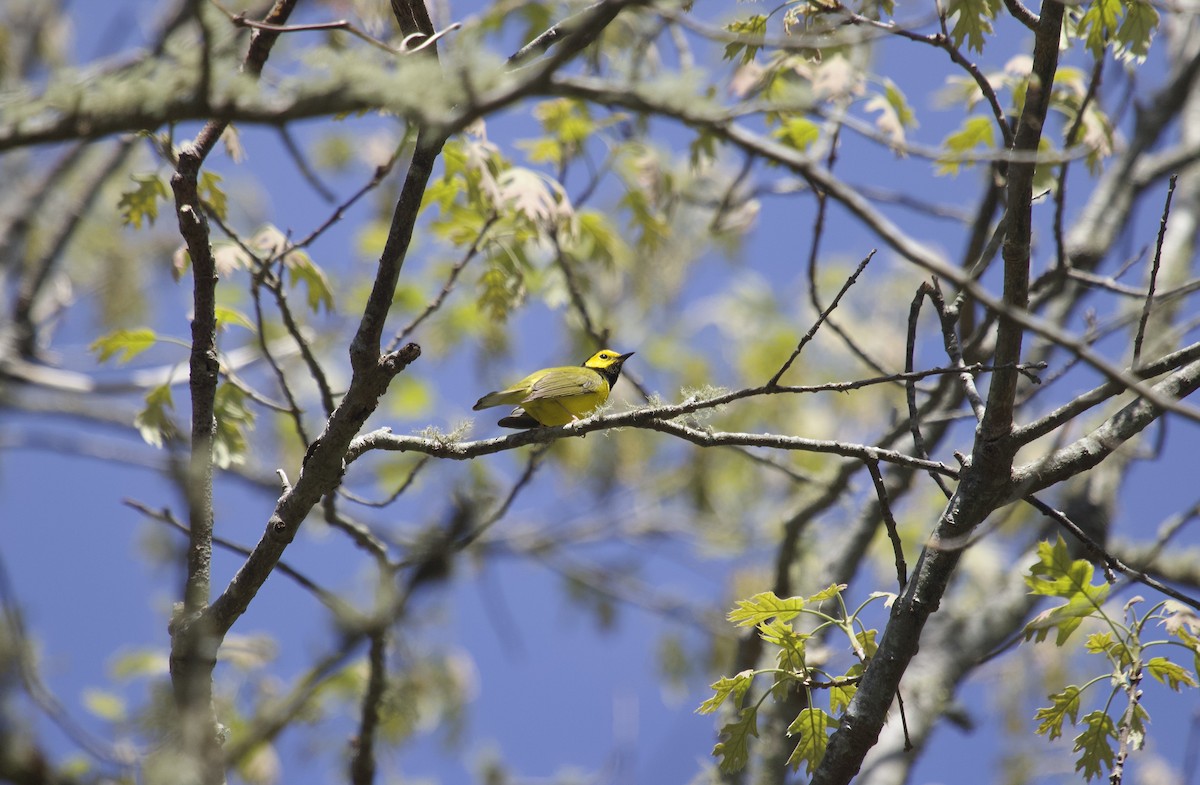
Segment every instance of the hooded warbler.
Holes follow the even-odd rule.
[[[500,426],[514,428],[529,428],[541,426],[562,426],[589,415],[606,402],[612,387],[618,379],[624,362],[635,353],[619,354],[606,348],[596,353],[580,366],[546,368],[535,372],[507,388],[489,393],[478,400],[473,407],[475,411],[501,405],[517,405],[512,413],[498,421]]]

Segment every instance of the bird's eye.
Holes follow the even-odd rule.
[[[602,358],[600,359],[610,359],[610,355],[607,353],[601,353],[600,357]]]

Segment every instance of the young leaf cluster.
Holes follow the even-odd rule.
[[[731,677],[723,677],[711,685],[714,694],[697,708],[697,713],[711,714],[728,702],[737,715],[721,729],[722,740],[714,746],[713,755],[720,759],[719,768],[727,774],[741,770],[748,762],[750,738],[757,736],[757,716],[764,702],[770,695],[780,700],[792,690],[804,690],[806,706],[790,723],[786,733],[797,741],[787,763],[796,771],[802,763],[810,774],[824,757],[828,738],[855,692],[858,681],[876,650],[876,630],[865,628],[858,617],[869,602],[887,596],[879,593],[850,613],[843,601],[844,585],[832,585],[812,596],[781,598],[768,590],[738,602],[727,618],[740,627],[754,627],[765,644],[775,651],[777,668],[743,671]],[[813,656],[807,649],[808,642],[831,632],[845,635],[855,659],[842,673],[832,673],[824,666],[824,657]],[[745,702],[756,677],[772,676],[772,686],[752,702]],[[826,690],[828,711],[817,705],[816,690]],[[793,622],[803,616],[813,624],[799,630]],[[834,605],[835,611],[825,610],[825,605]]]
[[[1160,602],[1141,615],[1136,612],[1141,597],[1132,598],[1124,607],[1123,619],[1115,616],[1103,606],[1111,591],[1108,583],[1094,581],[1094,566],[1085,559],[1072,559],[1061,536],[1053,545],[1045,541],[1038,546],[1038,561],[1032,565],[1025,581],[1033,593],[1065,601],[1039,615],[1025,627],[1025,639],[1041,642],[1054,630],[1058,647],[1063,646],[1086,619],[1100,624],[1104,629],[1089,634],[1083,648],[1089,654],[1104,658],[1105,669],[1083,685],[1070,685],[1049,696],[1050,705],[1036,710],[1037,733],[1052,741],[1062,736],[1064,722],[1083,729],[1074,739],[1075,767],[1089,781],[1111,771],[1130,749],[1139,749],[1144,742],[1149,716],[1143,704],[1140,683],[1146,673],[1176,692],[1198,686],[1195,675],[1165,655],[1151,656],[1150,651],[1161,649],[1191,651],[1193,666],[1200,671],[1200,619],[1190,610],[1171,602]],[[1149,621],[1157,621],[1170,635],[1166,639],[1144,640],[1145,629]],[[1080,717],[1085,692],[1097,693],[1099,707]]]

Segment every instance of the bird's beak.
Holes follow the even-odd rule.
[[[630,353],[623,354],[618,356],[617,360],[622,363],[630,357],[634,355],[637,352],[628,352]]]

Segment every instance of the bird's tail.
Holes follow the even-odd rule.
[[[472,409],[476,411],[488,408],[503,405],[517,402],[511,399],[511,393],[504,391],[494,391],[482,396],[474,405]]]

